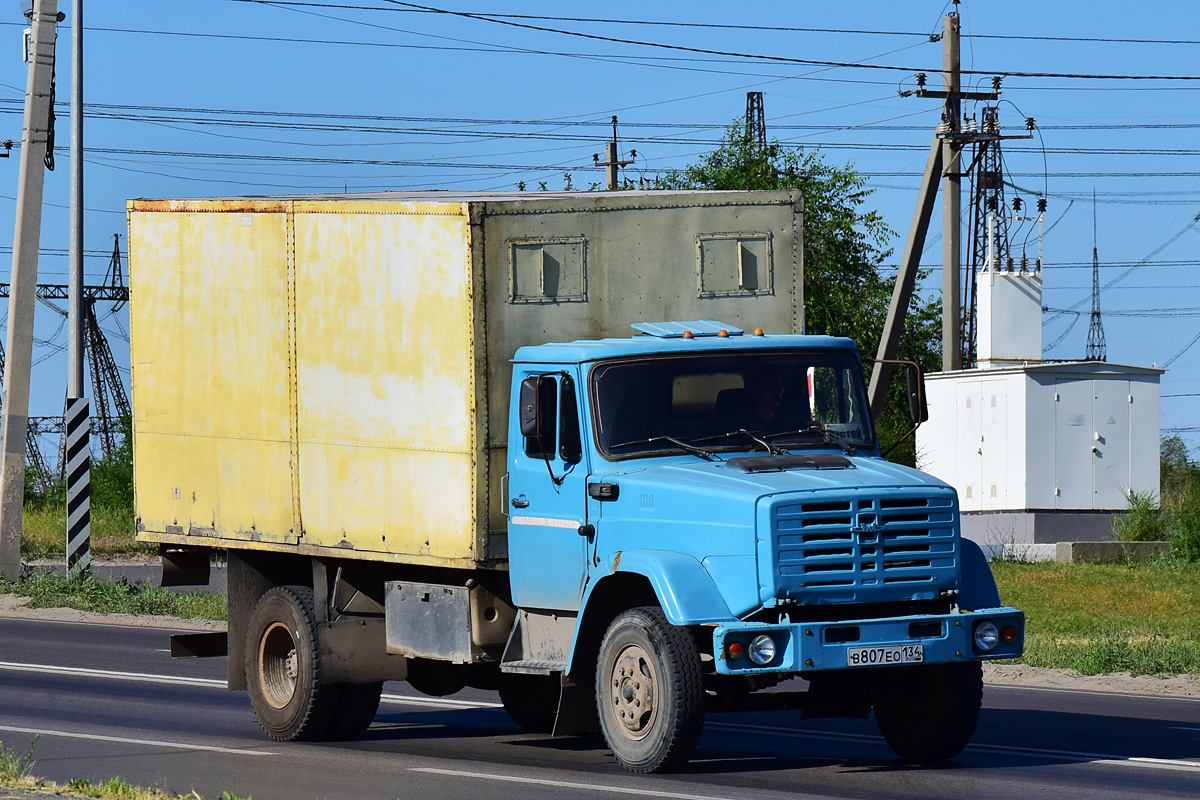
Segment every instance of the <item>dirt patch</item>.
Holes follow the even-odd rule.
[[[26,608],[30,598],[12,595],[0,595],[0,617],[11,617],[16,618],[118,625],[162,629],[196,631],[226,631],[226,623],[222,621],[184,619],[167,616],[143,616],[124,614],[108,614],[80,611],[67,608],[52,608],[36,609]]]
[[[1149,676],[1133,676],[1128,673],[1113,673],[1104,675],[1088,676],[1079,675],[1069,670],[1032,667],[1021,664],[1006,665],[984,664],[984,680],[986,684],[1132,694],[1200,698],[1200,675],[1184,675],[1160,678]]]

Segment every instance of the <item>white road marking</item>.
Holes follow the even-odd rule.
[[[226,680],[163,675],[82,668],[8,662],[0,662],[0,671],[8,671],[66,675],[70,676],[174,685],[207,687],[225,689],[227,685]],[[482,709],[503,708],[502,704],[444,698],[410,696],[386,694],[380,699],[385,703],[422,706],[434,708],[478,708]]]
[[[226,680],[161,675],[82,668],[8,662],[0,662],[0,670],[21,672],[46,673],[116,680],[192,686],[202,686],[218,688],[226,688]]]
[[[546,786],[564,789],[571,789],[620,794],[630,796],[640,796],[666,798],[674,800],[724,800],[716,796],[691,794],[588,783],[583,783],[504,775],[489,773],[432,768],[408,768],[409,771],[448,776],[472,778],[500,782]]]
[[[180,749],[252,756],[274,756],[278,753],[263,751],[162,741],[61,731],[0,725],[0,731],[100,741],[129,744],[145,745],[173,749]]]
[[[431,707],[456,708],[496,709],[503,708],[503,704],[478,701],[472,701],[434,697],[420,697],[401,695],[385,694],[380,697],[382,702],[405,705],[418,705]]]
[[[1136,766],[1167,769],[1189,772],[1200,772],[1200,762],[1180,760],[1092,753],[982,744],[968,744],[965,751],[1022,756],[1048,760],[1069,760],[1078,762],[1126,766]],[[832,732],[809,732],[791,729],[728,723],[707,723],[706,727],[740,732],[755,733],[776,737],[811,739],[827,739],[884,744],[882,737],[878,736]]]

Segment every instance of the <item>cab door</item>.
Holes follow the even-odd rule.
[[[508,444],[508,543],[510,580],[514,601],[519,608],[577,612],[588,576],[589,538],[580,529],[587,524],[587,465],[581,442],[580,387],[574,370],[548,366],[518,365],[513,377]]]

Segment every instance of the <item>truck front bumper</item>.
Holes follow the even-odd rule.
[[[977,661],[1020,657],[1023,651],[1024,613],[1010,606],[959,613],[845,621],[773,624],[746,622],[720,624],[713,631],[713,650],[717,673],[731,675],[748,675],[770,673],[796,673],[924,663],[931,664]],[[985,623],[993,625],[996,636],[975,635],[990,632]],[[773,654],[769,660],[762,657],[771,650]],[[762,638],[770,637],[770,648]]]

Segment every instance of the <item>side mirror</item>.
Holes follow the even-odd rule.
[[[905,364],[907,398],[911,420],[916,426],[929,419],[923,372],[917,364],[909,362]]]
[[[520,432],[522,436],[528,439],[537,439],[549,434],[545,422],[547,418],[546,408],[549,392],[543,391],[543,380],[542,376],[533,376],[523,380],[520,387],[519,398],[520,407],[519,414]]]

